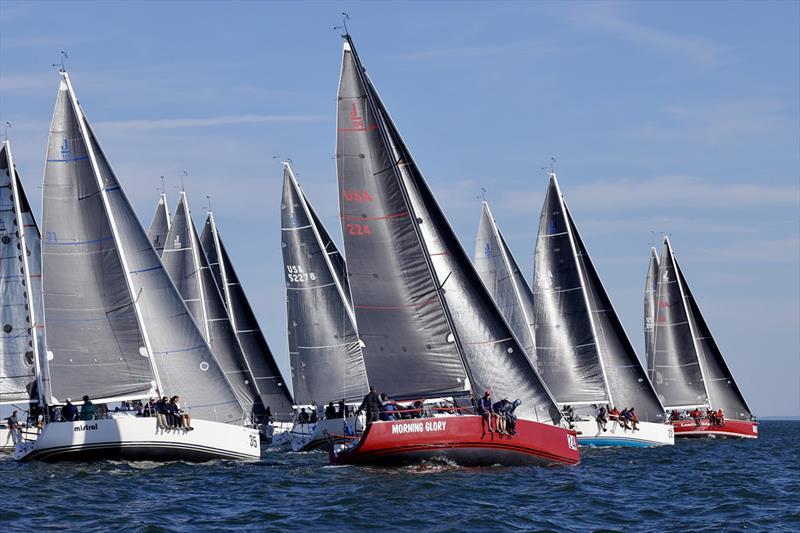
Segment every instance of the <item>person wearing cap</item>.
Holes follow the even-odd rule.
[[[72,403],[70,398],[67,398],[66,403],[62,410],[62,416],[65,421],[71,422],[76,420],[78,416],[78,408]]]
[[[91,401],[88,395],[83,395],[83,404],[80,410],[80,419],[84,421],[89,421],[95,419],[95,406]]]
[[[486,419],[489,432],[494,432],[492,422],[494,415],[490,389],[486,389],[483,396],[478,400],[478,413],[485,419]]]

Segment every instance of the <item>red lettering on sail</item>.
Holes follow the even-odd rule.
[[[371,202],[373,198],[368,191],[364,190],[343,190],[343,196],[346,202],[367,203]]]
[[[346,227],[348,234],[352,236],[371,236],[371,230],[368,224],[348,223]]]
[[[350,116],[351,120],[351,124],[353,129],[364,129],[364,124],[363,117],[359,116],[357,108],[355,103],[353,102]]]

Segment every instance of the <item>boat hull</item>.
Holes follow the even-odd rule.
[[[0,428],[0,452],[4,452],[8,453],[13,452],[16,445],[14,444],[11,432],[8,428]]]
[[[328,451],[331,447],[331,440],[329,436],[344,435],[344,426],[343,419],[339,418],[333,419],[324,419],[312,424],[295,424],[291,431],[292,440],[291,443],[292,450],[296,452],[305,452],[317,450],[321,450]],[[347,421],[349,426],[358,434],[362,433],[363,427],[358,417],[350,417]]]
[[[202,462],[215,459],[256,460],[260,459],[260,441],[257,429],[203,420],[192,420],[193,431],[178,429],[162,429],[157,427],[156,418],[144,417],[125,417],[77,422],[59,422],[47,424],[37,440],[20,444],[14,452],[14,458],[23,461],[43,461],[47,462],[68,461],[122,460],[129,461],[175,461]]]
[[[725,420],[724,426],[712,425],[708,419],[701,419],[699,425],[693,420],[678,420],[672,422],[676,438],[745,438],[754,439],[758,438],[758,422],[751,421],[731,420]]]
[[[672,425],[665,423],[639,422],[637,431],[626,429],[616,421],[607,423],[605,432],[600,429],[594,420],[583,420],[572,423],[577,433],[578,442],[579,446],[596,447],[616,446],[637,447],[648,447],[670,445],[674,445],[674,431]]]
[[[517,434],[512,436],[489,432],[482,417],[474,415],[448,415],[422,419],[375,422],[369,425],[357,445],[348,449],[338,450],[334,447],[329,453],[331,464],[342,464],[396,466],[419,463],[424,461],[442,459],[463,466],[489,466],[499,464],[504,466],[577,464],[580,459],[575,432],[555,426],[521,419],[517,421]]]

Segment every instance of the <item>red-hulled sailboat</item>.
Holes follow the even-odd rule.
[[[330,453],[331,463],[395,465],[442,457],[464,466],[539,464],[576,464],[580,460],[575,433],[559,426],[560,414],[555,402],[489,294],[441,210],[364,69],[349,35],[345,35],[342,70],[338,96],[337,137],[337,164],[341,214],[349,283],[369,384],[397,399],[451,398],[462,406],[449,412],[426,407],[421,418],[372,422],[361,437],[333,447]],[[482,417],[470,413],[464,398],[479,395],[485,387],[493,390],[496,399],[519,399],[517,433],[505,435],[489,431]]]
[[[734,379],[687,284],[683,274],[674,256],[669,239],[665,237],[660,261],[654,248],[651,253],[645,293],[645,335],[650,378],[661,400],[671,417],[676,437],[717,437],[758,438],[758,425]],[[707,413],[720,411],[722,416],[708,417]]]

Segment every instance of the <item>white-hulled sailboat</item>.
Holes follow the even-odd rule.
[[[285,163],[281,206],[282,236],[281,241],[285,268],[287,300],[288,340],[295,402],[304,410],[315,409],[314,404],[345,403],[344,413],[340,406],[335,416],[324,417],[322,412],[316,414],[317,420],[313,423],[297,418],[292,429],[292,450],[299,451],[330,448],[330,435],[361,434],[362,426],[359,416],[347,415],[347,405],[359,402],[368,391],[367,377],[349,294],[344,260],[301,189],[289,164]]]
[[[41,298],[41,260],[40,233],[14,163],[10,141],[5,140],[0,151],[0,300],[0,383],[0,405],[16,405],[25,404],[41,406],[40,398],[47,378],[42,369],[41,357],[43,353],[43,330]],[[9,428],[3,426],[0,430],[0,450],[12,453],[16,444]]]
[[[593,446],[629,446],[644,447],[674,444],[673,428],[665,422],[664,410],[619,319],[561,193],[555,173],[551,173],[539,225],[535,254],[533,293],[533,328],[530,333],[535,345],[535,357],[537,368],[562,409],[569,407],[574,414],[572,424],[578,433],[578,443]],[[639,422],[635,429],[618,414],[633,407]],[[605,424],[595,419],[595,412],[600,406],[611,411]]]
[[[261,428],[263,436],[273,444],[288,444],[294,413],[292,396],[263,333],[226,249],[215,221],[213,212],[209,209],[200,239],[222,299],[228,312],[229,319],[241,347],[245,360],[253,378],[258,397],[265,410],[265,416],[255,419]]]
[[[670,417],[677,437],[723,437],[758,438],[758,425],[720,351],[674,256],[669,238],[665,237],[660,260],[655,260],[655,251],[651,252],[645,296],[645,337],[650,350],[647,355],[648,369],[656,391],[667,410],[673,412]],[[700,417],[678,417],[680,411],[692,411],[696,409],[703,411]],[[707,410],[722,411],[722,420],[706,417]],[[648,324],[653,324],[652,329],[648,330]]]
[[[14,457],[23,460],[94,460],[98,459],[199,461],[217,458],[259,459],[260,447],[257,431],[245,426],[247,415],[164,268],[108,162],[78,102],[66,71],[62,73],[49,139],[44,181],[42,258],[46,358],[50,378],[44,394],[48,406],[63,405],[70,398],[78,399],[88,395],[96,405],[161,396],[177,396],[191,418],[191,427],[169,428],[158,423],[159,418],[110,413],[77,421],[48,420],[38,440],[18,445]]]

